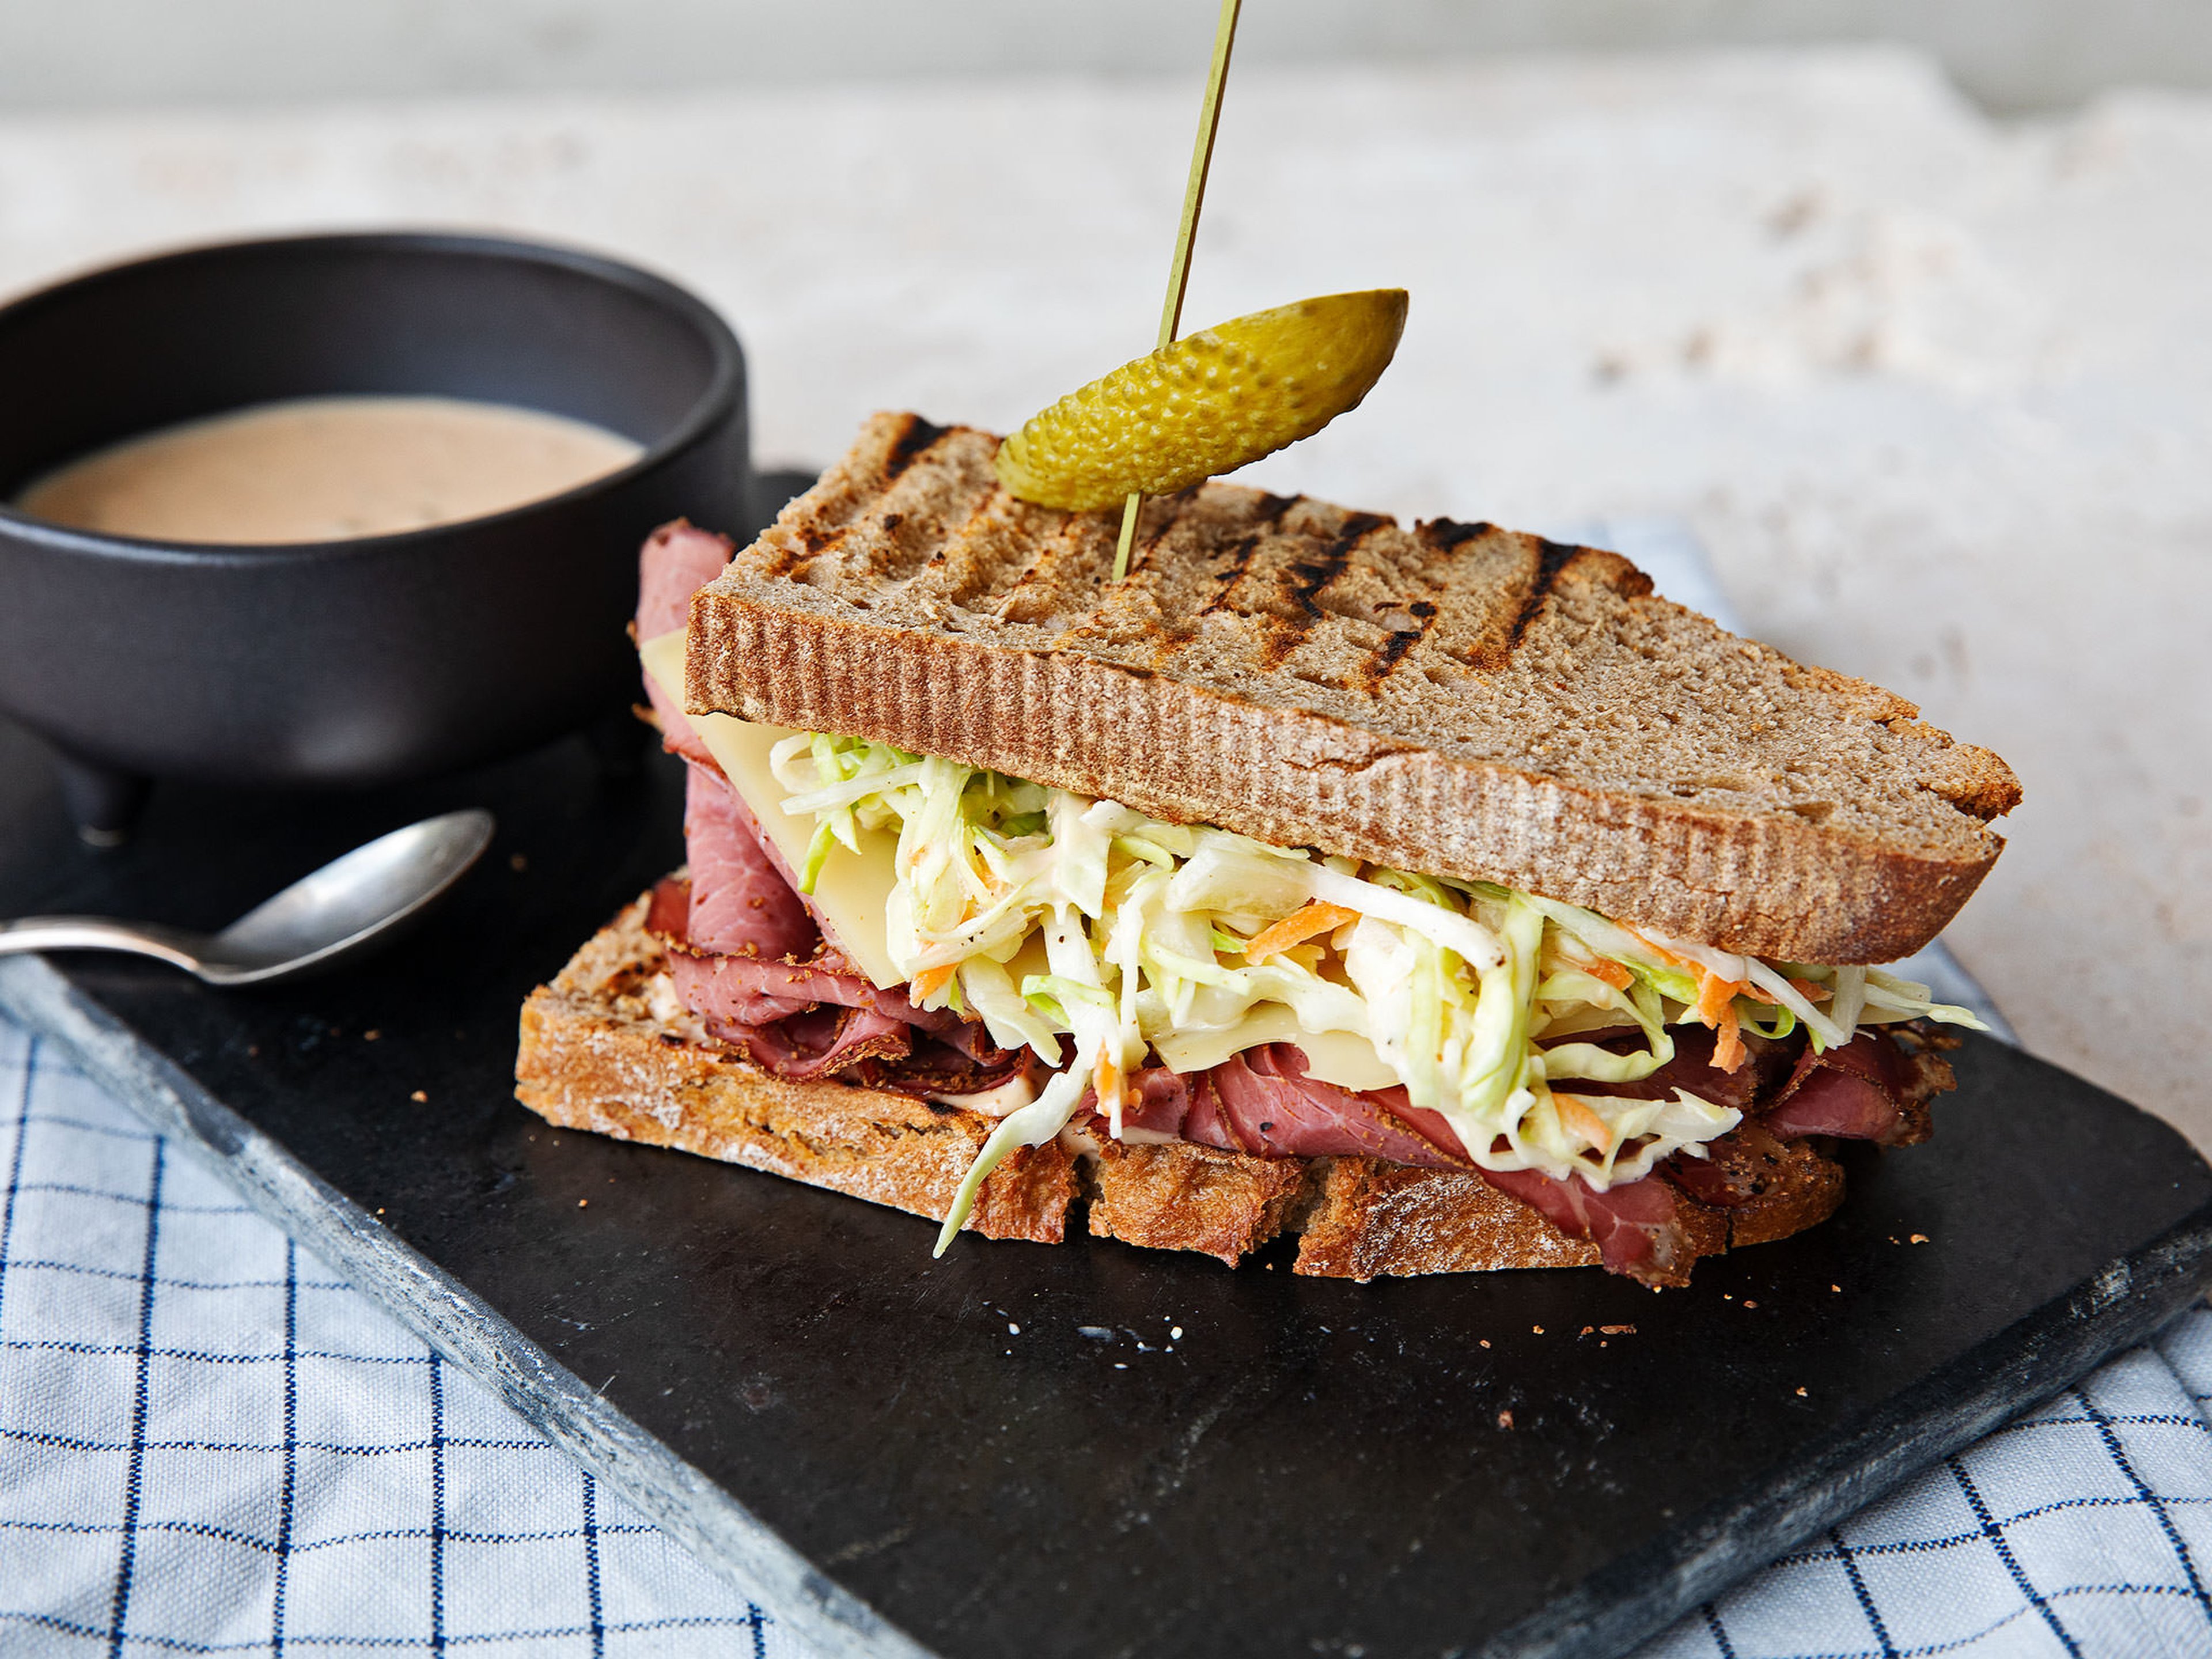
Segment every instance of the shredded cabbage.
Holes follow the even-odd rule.
[[[1847,1043],[1860,1024],[1923,1018],[1979,1027],[1967,1011],[1932,1002],[1927,988],[1874,969],[1775,963],[1632,927],[1586,909],[1489,884],[1441,879],[1267,844],[1213,827],[1172,825],[1126,807],[857,738],[802,732],[775,745],[770,765],[790,794],[783,810],[816,821],[801,889],[809,891],[832,845],[858,850],[860,830],[896,830],[895,882],[885,915],[887,951],[908,977],[936,974],[920,1005],[971,1012],[1002,1047],[1029,1048],[1055,1073],[1034,1100],[1002,1117],[964,1178],[938,1243],[940,1253],[968,1218],[984,1179],[1016,1148],[1052,1140],[1091,1091],[1111,1133],[1121,1135],[1124,1081],[1165,1033],[1233,1030],[1262,1005],[1280,1005],[1313,1036],[1343,1031],[1365,1039],[1414,1105],[1440,1113],[1479,1165],[1582,1178],[1595,1188],[1639,1177],[1677,1151],[1698,1155],[1741,1116],[1679,1089],[1667,1100],[1579,1095],[1574,1082],[1618,1084],[1646,1079],[1675,1056],[1670,1030],[1723,1001],[1728,1019],[1770,1037],[1804,1026],[1820,1048]],[[1249,955],[1261,933],[1315,904],[1317,920]],[[1641,1047],[1572,1040],[1595,1030],[1637,1033]]]

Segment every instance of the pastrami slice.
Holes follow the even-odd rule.
[[[693,593],[720,574],[733,555],[734,544],[728,538],[698,529],[681,520],[656,529],[641,548],[639,600],[636,616],[637,635],[641,641],[686,627]]]
[[[692,874],[692,896],[687,936],[694,948],[737,957],[803,959],[813,954],[821,937],[815,920],[780,871],[758,837],[735,793],[719,774],[694,764],[689,768],[684,831]]]

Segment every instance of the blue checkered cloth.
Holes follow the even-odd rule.
[[[559,1656],[726,1654],[799,1659],[810,1650],[545,1442],[491,1392],[449,1365],[73,1067],[67,1054],[0,1022],[0,1654],[324,1654],[359,1650]],[[1644,1659],[1809,1659],[1810,1656],[2212,1655],[2212,1312],[2202,1311],[1764,1571],[1650,1644]]]
[[[320,1654],[361,1650],[556,1656],[726,1654],[794,1659],[807,1650],[523,1422],[493,1393],[443,1360],[82,1074],[64,1052],[0,1021],[0,1654]]]

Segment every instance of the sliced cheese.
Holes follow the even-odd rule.
[[[809,898],[828,932],[873,984],[884,990],[902,986],[908,977],[895,966],[886,947],[885,907],[896,883],[896,836],[885,830],[861,830],[858,854],[836,845],[825,860]],[[791,793],[774,776],[769,754],[776,744],[796,732],[722,714],[686,716],[788,868],[803,870],[814,828],[813,817],[790,815],[782,809]],[[639,651],[645,670],[676,706],[684,704],[684,632],[678,629],[642,642]]]
[[[1258,1003],[1237,1023],[1216,1030],[1176,1030],[1152,1034],[1151,1041],[1163,1062],[1179,1073],[1206,1070],[1246,1049],[1278,1041],[1297,1043],[1307,1056],[1309,1074],[1319,1079],[1355,1091],[1395,1087],[1401,1080],[1365,1037],[1347,1031],[1312,1032],[1301,1026],[1293,1010],[1282,1003]]]

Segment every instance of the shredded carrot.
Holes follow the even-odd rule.
[[[1743,1041],[1735,1009],[1732,1002],[1726,1006],[1716,1030],[1713,1064],[1724,1073],[1733,1073],[1741,1066],[1747,1056],[1747,1048]]]
[[[1599,1152],[1609,1152],[1613,1141],[1612,1129],[1604,1118],[1577,1097],[1555,1092],[1552,1097],[1555,1109],[1564,1126],[1579,1136]]]
[[[1255,963],[1322,933],[1329,933],[1358,919],[1359,913],[1346,907],[1316,901],[1263,930],[1248,943],[1243,952],[1247,962]]]
[[[1816,1003],[1832,999],[1833,994],[1832,988],[1808,980],[1793,977],[1788,981],[1810,1001]]]
[[[1103,1051],[1097,1058],[1093,1073],[1093,1085],[1098,1101],[1103,1103],[1118,1094],[1120,1085],[1119,1070],[1112,1058]]]
[[[957,971],[958,963],[949,963],[939,966],[926,969],[915,975],[909,985],[909,995],[918,1003],[935,994],[947,985]]]
[[[1724,1011],[1731,1011],[1734,999],[1748,988],[1745,981],[1732,981],[1710,971],[1701,969],[1698,998],[1694,1006],[1694,1015],[1699,1023],[1717,1030]]]
[[[1735,1005],[1735,997],[1752,992],[1747,981],[1731,981],[1709,970],[1700,969],[1698,996],[1693,1010],[1694,1017],[1717,1034],[1712,1063],[1724,1073],[1734,1073],[1747,1056]]]
[[[1627,989],[1634,983],[1634,975],[1626,966],[1609,959],[1600,958],[1583,971],[1616,988]]]

